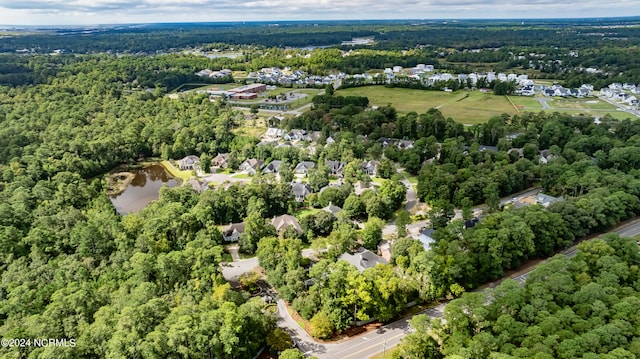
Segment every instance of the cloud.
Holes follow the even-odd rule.
[[[0,0],[0,24],[120,23],[127,22],[206,21],[236,21],[298,19],[389,19],[412,18],[528,18],[625,16],[636,13],[640,5],[640,0],[606,3],[599,0],[514,0],[507,2],[500,0],[401,0],[393,1],[367,0],[160,0],[44,0]]]

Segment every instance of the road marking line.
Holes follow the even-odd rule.
[[[361,353],[370,349],[376,346],[383,345],[383,343],[378,343],[373,345],[372,345],[358,351],[345,356],[340,357],[343,359],[344,359],[356,356]],[[405,335],[405,333],[401,333],[399,334],[389,338],[386,338],[386,341],[388,341]]]

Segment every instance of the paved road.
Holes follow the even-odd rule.
[[[381,327],[378,331],[369,333],[338,344],[323,344],[311,343],[307,348],[304,341],[301,344],[303,349],[307,354],[316,356],[320,358],[367,358],[384,351],[386,341],[386,349],[398,344],[401,339],[409,333],[409,327],[407,323],[412,317],[408,317],[393,323]],[[632,222],[622,227],[612,231],[622,236],[632,236],[640,234],[640,219],[637,219]],[[431,317],[442,317],[446,303],[444,303],[417,314],[426,314]],[[533,269],[531,271],[512,278],[523,284]],[[569,257],[573,257],[577,251],[575,246],[563,252]]]
[[[390,348],[397,345],[401,339],[409,333],[411,329],[408,323],[409,318],[405,318],[386,325],[375,331],[367,333],[339,343],[318,343],[307,334],[288,314],[285,305],[280,299],[278,302],[278,313],[280,317],[278,324],[285,327],[300,350],[307,355],[312,355],[322,359],[356,359],[367,358],[378,353],[384,352],[385,348]],[[435,307],[430,308],[422,312],[432,317],[442,317],[445,305],[446,304],[442,304]]]
[[[615,106],[621,111],[622,111],[635,115],[635,116],[640,117],[640,110],[632,110],[627,108],[623,105],[610,99],[605,96],[598,96],[599,99],[609,103]]]
[[[413,186],[405,176],[404,180],[402,180],[402,183],[407,187],[406,200],[405,209],[407,210],[411,210],[417,203],[417,194]]]
[[[553,99],[552,98],[544,97],[542,98],[535,98],[533,99],[537,100],[544,109],[551,109],[547,102],[549,101],[553,101]]]

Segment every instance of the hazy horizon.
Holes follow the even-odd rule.
[[[139,0],[128,1],[118,0],[73,0],[69,1],[53,0],[43,2],[32,0],[0,0],[0,26],[55,26],[157,23],[287,21],[396,20],[406,19],[425,20],[542,19],[631,17],[640,15],[640,0],[617,3],[605,3],[594,0],[577,1],[573,0],[515,0],[507,4],[494,0],[454,0],[441,3],[429,0],[401,0],[390,3],[371,0],[356,0],[349,2],[333,0],[299,0],[295,2],[282,0]]]

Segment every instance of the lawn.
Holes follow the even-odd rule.
[[[322,210],[321,209],[313,208],[303,208],[298,210],[293,214],[300,219],[307,216],[318,212]]]
[[[234,178],[245,179],[247,179],[251,178],[251,176],[245,173],[237,173],[231,176]]]
[[[180,170],[168,161],[166,160],[161,162],[161,163],[169,173],[175,177],[180,179],[184,182],[189,180],[190,178],[194,176],[193,171],[186,171]]]
[[[546,101],[550,109],[544,109],[540,103],[533,97],[519,96],[510,96],[511,101],[523,112],[553,112],[566,113],[572,115],[578,115],[580,114],[592,116],[603,116],[608,113],[612,118],[617,119],[636,118],[632,114],[622,111],[618,111],[615,106],[603,100],[596,98],[586,98],[582,99],[574,98],[552,98]]]
[[[432,91],[397,88],[387,88],[383,86],[366,86],[368,87],[351,88],[337,91],[336,94],[345,96],[352,95],[369,97],[370,105],[382,106],[389,104],[395,107],[401,115],[412,111],[423,113],[432,108],[438,108],[446,117],[450,117],[457,121],[470,124],[484,122],[495,116],[499,116],[504,113],[515,114],[516,110],[504,96],[498,96],[488,93],[482,93],[478,91],[459,91],[451,93],[440,91]]]
[[[581,114],[593,116],[603,116],[608,113],[616,119],[636,118],[631,114],[621,111],[617,111],[616,107],[602,100],[595,98],[576,99],[572,98],[554,98],[548,101],[549,109],[543,109],[542,105],[533,97],[519,96],[497,96],[490,93],[482,93],[478,91],[459,91],[451,93],[440,91],[432,91],[397,88],[387,88],[383,86],[368,86],[338,90],[336,94],[344,96],[365,96],[369,98],[370,105],[381,106],[390,104],[396,108],[399,114],[405,114],[412,111],[423,113],[432,108],[438,108],[445,117],[450,117],[459,122],[467,124],[472,124],[485,122],[491,118],[506,113],[513,116],[519,112],[560,112],[575,115]]]

